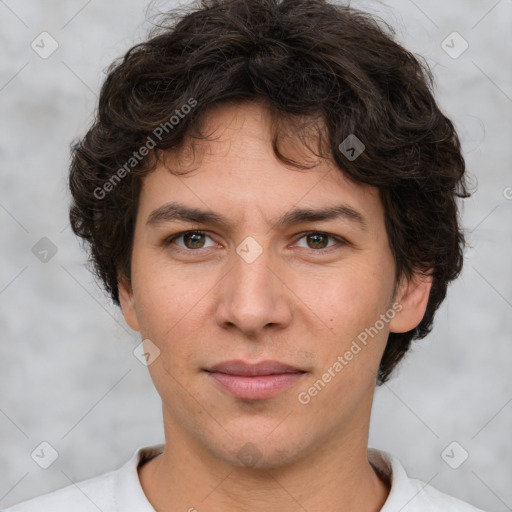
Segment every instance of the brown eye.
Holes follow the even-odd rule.
[[[324,249],[328,243],[328,236],[323,234],[315,233],[313,234],[309,234],[306,236],[310,248],[319,249]]]
[[[210,246],[205,245],[206,238],[210,238],[205,232],[199,231],[187,231],[174,236],[167,241],[167,245],[175,245],[179,248],[185,250],[194,250],[212,247]],[[181,240],[183,241],[181,243],[177,243],[177,241]]]
[[[327,251],[332,247],[336,245],[344,245],[344,240],[336,236],[321,232],[310,232],[302,235],[299,239],[299,241],[304,240],[306,241],[306,245],[298,245],[300,247],[321,253],[323,251]],[[334,243],[329,243],[330,240],[334,241]]]
[[[197,232],[190,232],[183,235],[184,244],[187,248],[194,249],[202,248],[204,244],[204,234]]]

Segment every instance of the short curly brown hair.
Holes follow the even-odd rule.
[[[445,297],[448,283],[459,275],[463,262],[464,236],[460,227],[456,198],[469,196],[465,179],[465,164],[453,123],[440,111],[433,96],[433,78],[427,63],[395,42],[393,29],[381,20],[346,6],[335,5],[323,0],[202,0],[199,6],[167,13],[145,42],[135,46],[109,68],[101,90],[97,118],[83,139],[73,143],[69,182],[73,200],[70,211],[71,229],[88,244],[93,268],[115,303],[119,305],[118,277],[129,278],[134,225],[143,177],[153,170],[165,150],[183,147],[186,135],[202,137],[200,123],[209,107],[222,102],[263,101],[273,118],[273,148],[278,159],[299,168],[308,168],[281,153],[278,141],[291,130],[304,142],[314,134],[319,145],[315,155],[333,160],[346,177],[379,188],[386,215],[386,228],[396,264],[396,277],[411,276],[415,271],[431,275],[433,282],[425,315],[417,328],[405,333],[390,333],[379,371],[378,384],[385,382],[414,339],[423,338],[431,330],[434,314]],[[366,146],[358,157],[340,150],[340,143],[353,134]]]

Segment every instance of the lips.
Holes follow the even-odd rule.
[[[303,371],[297,368],[275,361],[264,361],[255,364],[251,364],[238,360],[233,360],[220,363],[206,370],[208,371],[222,373],[230,375],[247,376],[254,376],[275,375],[289,373],[302,373]]]
[[[240,399],[251,400],[263,400],[274,396],[297,382],[306,372],[298,368],[276,361],[263,361],[252,365],[239,360],[233,360],[220,363],[205,370],[208,376],[220,390]]]

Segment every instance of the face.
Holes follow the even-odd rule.
[[[281,163],[273,154],[266,110],[255,103],[217,107],[207,118],[209,129],[214,131],[215,141],[197,143],[194,172],[179,177],[162,165],[144,179],[134,233],[131,282],[120,281],[121,306],[128,324],[140,332],[150,353],[159,354],[148,367],[162,401],[166,434],[227,463],[240,465],[243,460],[262,467],[278,466],[341,443],[366,445],[368,424],[376,376],[389,332],[413,329],[421,320],[428,296],[429,284],[403,280],[393,297],[395,267],[385,228],[384,212],[377,189],[349,181],[334,164],[319,159],[313,169],[299,170]],[[186,151],[168,154],[172,168],[180,171]]]

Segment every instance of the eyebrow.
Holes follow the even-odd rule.
[[[367,230],[368,224],[365,218],[360,212],[345,204],[341,204],[318,209],[306,208],[295,208],[285,213],[273,223],[273,227],[284,227],[304,223],[344,219],[358,224],[361,229]],[[156,226],[160,224],[175,221],[179,221],[192,222],[200,224],[208,224],[222,227],[228,230],[232,230],[232,224],[225,218],[210,210],[205,210],[189,207],[179,203],[173,202],[165,204],[151,212],[145,224],[152,226]]]

